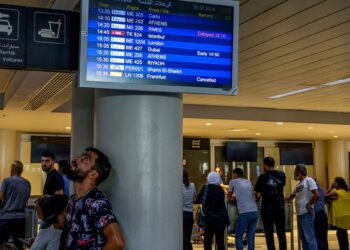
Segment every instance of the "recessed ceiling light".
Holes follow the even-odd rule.
[[[262,134],[260,133],[256,133],[257,136],[260,136]]]
[[[208,126],[212,126],[212,123],[209,123],[209,122],[204,125]]]
[[[70,130],[72,128],[70,126],[66,126],[65,128],[66,130]]]
[[[311,126],[307,128],[309,129],[310,130],[314,129],[315,128]]]
[[[281,122],[278,122],[275,124],[279,125],[283,125],[285,123]]]
[[[332,137],[337,138],[340,136],[335,135]]]

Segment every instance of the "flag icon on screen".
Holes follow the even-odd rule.
[[[113,77],[122,77],[123,75],[123,73],[121,72],[110,72],[110,76]]]
[[[112,35],[117,36],[125,36],[125,31],[113,30],[111,32]]]

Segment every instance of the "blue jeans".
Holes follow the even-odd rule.
[[[243,250],[243,235],[245,231],[247,231],[248,243],[248,250],[254,250],[255,244],[255,232],[258,220],[258,212],[247,212],[249,213],[245,213],[239,214],[236,224],[235,236],[236,244],[236,249],[239,250]]]
[[[299,215],[297,216],[298,230],[302,244],[302,249],[305,250],[317,250],[317,244],[313,223],[313,214],[305,213],[306,214]]]

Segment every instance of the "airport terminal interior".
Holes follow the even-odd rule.
[[[235,1],[239,7],[238,68],[232,72],[238,76],[236,95],[195,93],[191,91],[181,94],[181,110],[165,112],[155,109],[154,113],[163,112],[158,120],[147,123],[148,114],[155,120],[155,115],[141,108],[136,112],[141,121],[139,126],[125,124],[123,120],[132,121],[126,113],[135,111],[131,102],[124,102],[131,107],[118,111],[120,107],[109,107],[104,114],[101,110],[109,104],[98,101],[99,95],[95,89],[79,87],[82,71],[72,67],[43,69],[39,66],[10,66],[0,59],[0,181],[9,176],[11,163],[16,159],[24,163],[23,177],[31,182],[31,197],[39,197],[42,193],[46,175],[41,168],[40,159],[43,149],[54,151],[60,160],[70,159],[87,145],[82,143],[92,143],[105,127],[94,128],[94,124],[100,124],[104,118],[119,130],[110,142],[101,142],[101,138],[108,139],[110,134],[97,137],[98,144],[113,151],[115,145],[124,146],[130,152],[135,145],[135,156],[143,153],[138,144],[153,152],[164,152],[160,148],[176,151],[176,145],[164,144],[161,137],[151,140],[149,145],[142,139],[158,133],[167,118],[180,116],[181,126],[170,126],[161,133],[175,135],[178,131],[182,136],[176,139],[181,145],[181,164],[169,163],[187,171],[198,192],[207,181],[207,175],[217,168],[221,168],[223,184],[228,185],[234,168],[243,168],[245,177],[254,185],[263,171],[263,158],[271,155],[276,161],[276,169],[286,173],[285,196],[289,195],[297,183],[293,177],[294,168],[297,163],[307,164],[308,175],[315,177],[322,188],[327,191],[336,176],[343,177],[349,184],[350,158],[350,0],[242,0]],[[11,5],[41,9],[61,10],[68,12],[81,13],[80,0],[0,0],[0,57],[5,57],[10,43],[4,37],[8,31],[15,32],[17,27],[1,20],[13,20],[1,14],[5,5]],[[73,49],[80,42],[75,40],[75,35],[85,36],[83,31],[71,30],[68,25],[74,18],[65,18],[49,23],[35,34],[46,43],[51,39],[60,40],[60,31],[71,32],[72,36],[61,41],[66,45],[73,39],[75,43],[66,53],[75,60],[79,60],[79,51]],[[299,249],[295,207],[292,207],[287,235],[288,249]],[[172,175],[151,168],[143,172],[147,176],[138,183],[128,183],[132,194],[137,194],[138,187],[153,172],[157,178],[164,178],[164,184]],[[203,249],[203,238],[198,229],[193,228],[193,249]],[[335,231],[329,230],[329,250],[339,249]],[[256,233],[256,249],[267,249],[262,231]],[[244,160],[237,159],[234,150],[239,147],[248,154]],[[235,249],[234,234],[228,233],[228,249]],[[168,164],[160,155],[153,155],[155,163]],[[124,133],[129,136],[129,141],[123,137],[123,145],[115,142]],[[40,53],[40,46],[24,57],[28,59],[32,54]],[[122,171],[134,171],[132,164]],[[112,158],[114,163],[119,162],[114,158],[123,153],[116,153]],[[36,58],[40,62],[45,65],[47,59]],[[125,113],[125,117],[114,117],[113,113],[120,115]],[[142,95],[146,91],[136,92],[135,96]],[[128,235],[125,239],[131,239],[136,235]],[[114,167],[117,174],[119,167],[116,163]],[[66,55],[59,51],[57,57]],[[170,246],[162,249],[176,250]],[[119,93],[125,90],[111,90]],[[198,205],[193,207],[196,214]],[[170,3],[177,1],[157,1]],[[163,197],[158,197],[160,204]],[[153,87],[152,93],[157,92]]]

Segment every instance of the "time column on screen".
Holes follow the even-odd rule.
[[[110,49],[111,15],[111,10],[106,8],[98,8],[97,11],[96,30],[96,34],[94,34],[96,38],[95,43],[96,41],[96,51],[95,49],[96,57],[96,76],[99,77],[109,78]]]

